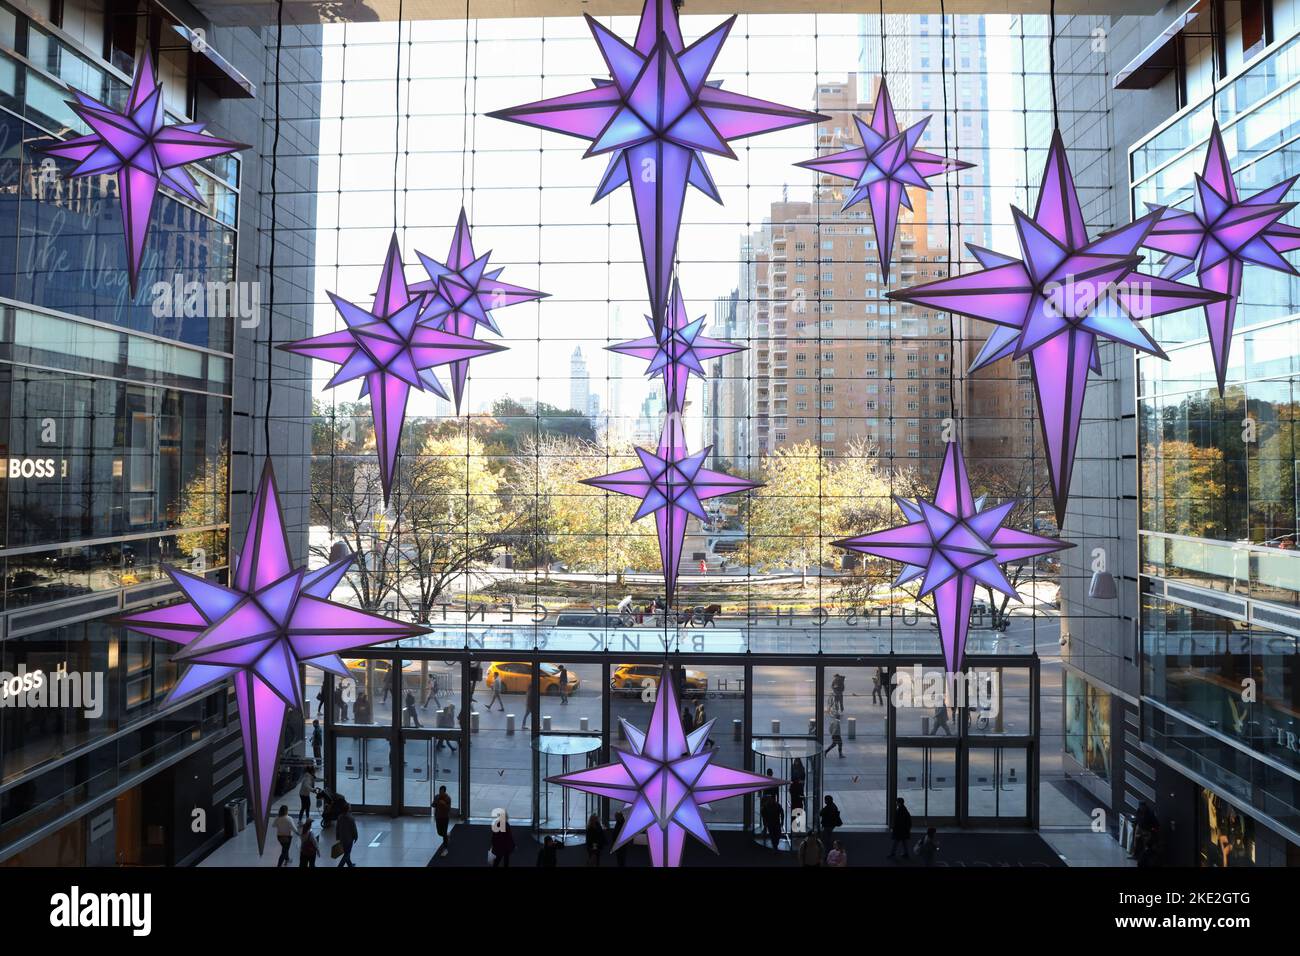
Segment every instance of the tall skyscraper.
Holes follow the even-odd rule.
[[[590,378],[585,357],[580,346],[576,346],[572,355],[570,363],[570,390],[569,409],[585,414],[590,414]]]

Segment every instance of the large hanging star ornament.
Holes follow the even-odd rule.
[[[498,335],[500,330],[491,315],[492,310],[539,299],[548,295],[502,281],[499,277],[503,269],[487,269],[491,251],[476,257],[466,213],[462,207],[446,262],[439,262],[417,251],[417,256],[430,276],[429,280],[410,284],[410,292],[422,295],[420,323],[472,339],[480,326]],[[452,389],[456,408],[459,415],[469,366],[468,358],[451,362]]]
[[[389,502],[410,389],[431,391],[445,399],[446,393],[431,369],[498,351],[504,347],[420,323],[424,295],[407,290],[398,238],[393,234],[371,312],[361,308],[330,292],[329,296],[345,322],[345,329],[278,346],[284,350],[321,359],[341,366],[325,387],[330,388],[357,379],[363,379],[362,396],[369,394],[385,505]]]
[[[701,501],[758,487],[758,483],[704,468],[711,446],[693,454],[687,450],[680,414],[669,414],[656,452],[635,448],[642,465],[635,468],[596,478],[586,479],[581,482],[604,490],[640,498],[642,502],[633,521],[654,513],[668,600],[674,595],[687,521],[690,515],[705,521],[707,517]]]
[[[1006,357],[1029,358],[1036,389],[1040,422],[1059,527],[1064,522],[1089,370],[1100,370],[1096,346],[1101,337],[1164,358],[1163,350],[1135,321],[1222,300],[1222,295],[1136,271],[1142,259],[1136,252],[1160,218],[1158,211],[1089,241],[1059,130],[1053,134],[1034,217],[1012,208],[1021,248],[1020,260],[967,244],[984,269],[888,293],[889,298],[985,320],[997,326],[971,366],[972,371]]]
[[[949,443],[932,501],[894,498],[909,522],[894,528],[833,542],[836,547],[901,562],[905,565],[895,582],[896,586],[921,578],[920,597],[932,597],[946,665],[950,673],[958,673],[962,665],[975,587],[983,584],[1019,601],[1019,596],[1004,574],[1001,565],[1071,548],[1073,544],[1005,527],[1004,523],[1018,502],[1014,500],[984,510],[982,499],[973,499],[961,447],[956,441]]]
[[[253,807],[260,851],[264,845],[283,730],[289,707],[301,710],[304,704],[299,665],[306,662],[346,678],[349,673],[338,653],[428,632],[428,628],[399,622],[327,600],[352,563],[352,554],[314,571],[293,567],[275,479],[268,460],[257,489],[242,550],[235,559],[229,587],[166,565],[164,570],[185,595],[183,602],[129,614],[118,620],[130,630],[184,645],[172,660],[188,665],[167,698],[169,703],[234,677],[243,735],[248,790]]]
[[[162,92],[148,51],[141,56],[123,112],[118,111],[74,89],[69,106],[91,129],[91,133],[41,148],[44,153],[79,162],[70,175],[76,177],[116,173],[124,229],[131,294],[135,295],[149,225],[160,185],[166,186],[202,207],[207,205],[195,182],[182,167],[202,160],[250,148],[244,144],[203,133],[205,123],[166,125]]]
[[[1282,254],[1300,248],[1300,228],[1279,222],[1297,203],[1281,201],[1299,177],[1295,176],[1262,190],[1247,200],[1240,199],[1217,120],[1209,138],[1203,174],[1196,176],[1193,211],[1162,210],[1163,216],[1143,242],[1146,247],[1172,254],[1161,274],[1170,279],[1181,279],[1195,269],[1201,286],[1226,297],[1205,305],[1205,315],[1220,396],[1223,392],[1244,265],[1252,264],[1295,275],[1300,273]]]
[[[651,336],[612,346],[609,350],[647,360],[649,364],[647,375],[661,373],[670,413],[683,411],[690,374],[705,377],[704,362],[742,350],[746,347],[701,335],[706,317],[701,316],[693,321],[689,319],[679,283],[673,280],[672,299],[665,326],[655,335],[653,317],[646,317],[651,329]]]
[[[655,332],[663,328],[687,183],[717,197],[701,157],[706,153],[735,158],[728,141],[817,121],[826,117],[725,90],[708,82],[708,75],[735,20],[734,16],[689,46],[684,46],[672,0],[645,0],[635,44],[631,46],[588,15],[586,20],[612,76],[591,89],[489,113],[494,117],[590,140],[586,155],[615,154],[614,162],[604,175],[598,195],[603,195],[625,181],[631,186]]]
[[[844,201],[842,209],[847,209],[865,200],[869,202],[882,274],[887,282],[891,271],[892,252],[901,208],[912,209],[908,186],[931,190],[928,178],[973,167],[971,163],[955,160],[920,149],[919,143],[930,120],[929,116],[905,130],[900,130],[886,83],[882,76],[870,121],[854,116],[862,146],[801,162],[796,165],[855,181],[853,190]]]
[[[637,835],[646,831],[653,867],[679,867],[687,832],[717,853],[716,845],[700,814],[700,808],[722,799],[749,794],[784,785],[789,781],[713,764],[714,750],[706,747],[714,719],[688,733],[683,728],[672,679],[661,680],[648,728],[644,733],[620,717],[630,749],[613,748],[616,762],[548,778],[551,782],[630,805],[630,811],[611,852],[630,842]]]

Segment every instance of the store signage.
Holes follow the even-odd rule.
[[[19,458],[0,458],[0,478],[15,480],[27,478],[42,478],[67,477],[67,460],[29,457]]]

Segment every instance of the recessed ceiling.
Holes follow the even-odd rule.
[[[524,18],[576,16],[638,15],[643,0],[469,0],[470,16],[476,18]],[[780,13],[877,14],[880,8],[878,0],[690,0],[681,8],[685,14]],[[398,18],[399,0],[285,0],[284,20],[291,23],[392,21]],[[270,24],[276,21],[277,6],[272,0],[194,0],[194,5],[216,25]],[[1057,15],[1151,15],[1163,6],[1162,0],[1058,0]],[[947,0],[943,7],[950,13],[973,14],[1048,14],[1050,5],[1044,0]],[[402,20],[464,19],[467,3],[454,0],[400,0]],[[885,11],[890,14],[939,13],[940,0],[885,0]]]

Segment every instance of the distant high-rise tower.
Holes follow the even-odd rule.
[[[571,357],[570,368],[570,409],[585,414],[589,413],[590,378],[585,358],[580,346],[575,348]]]

